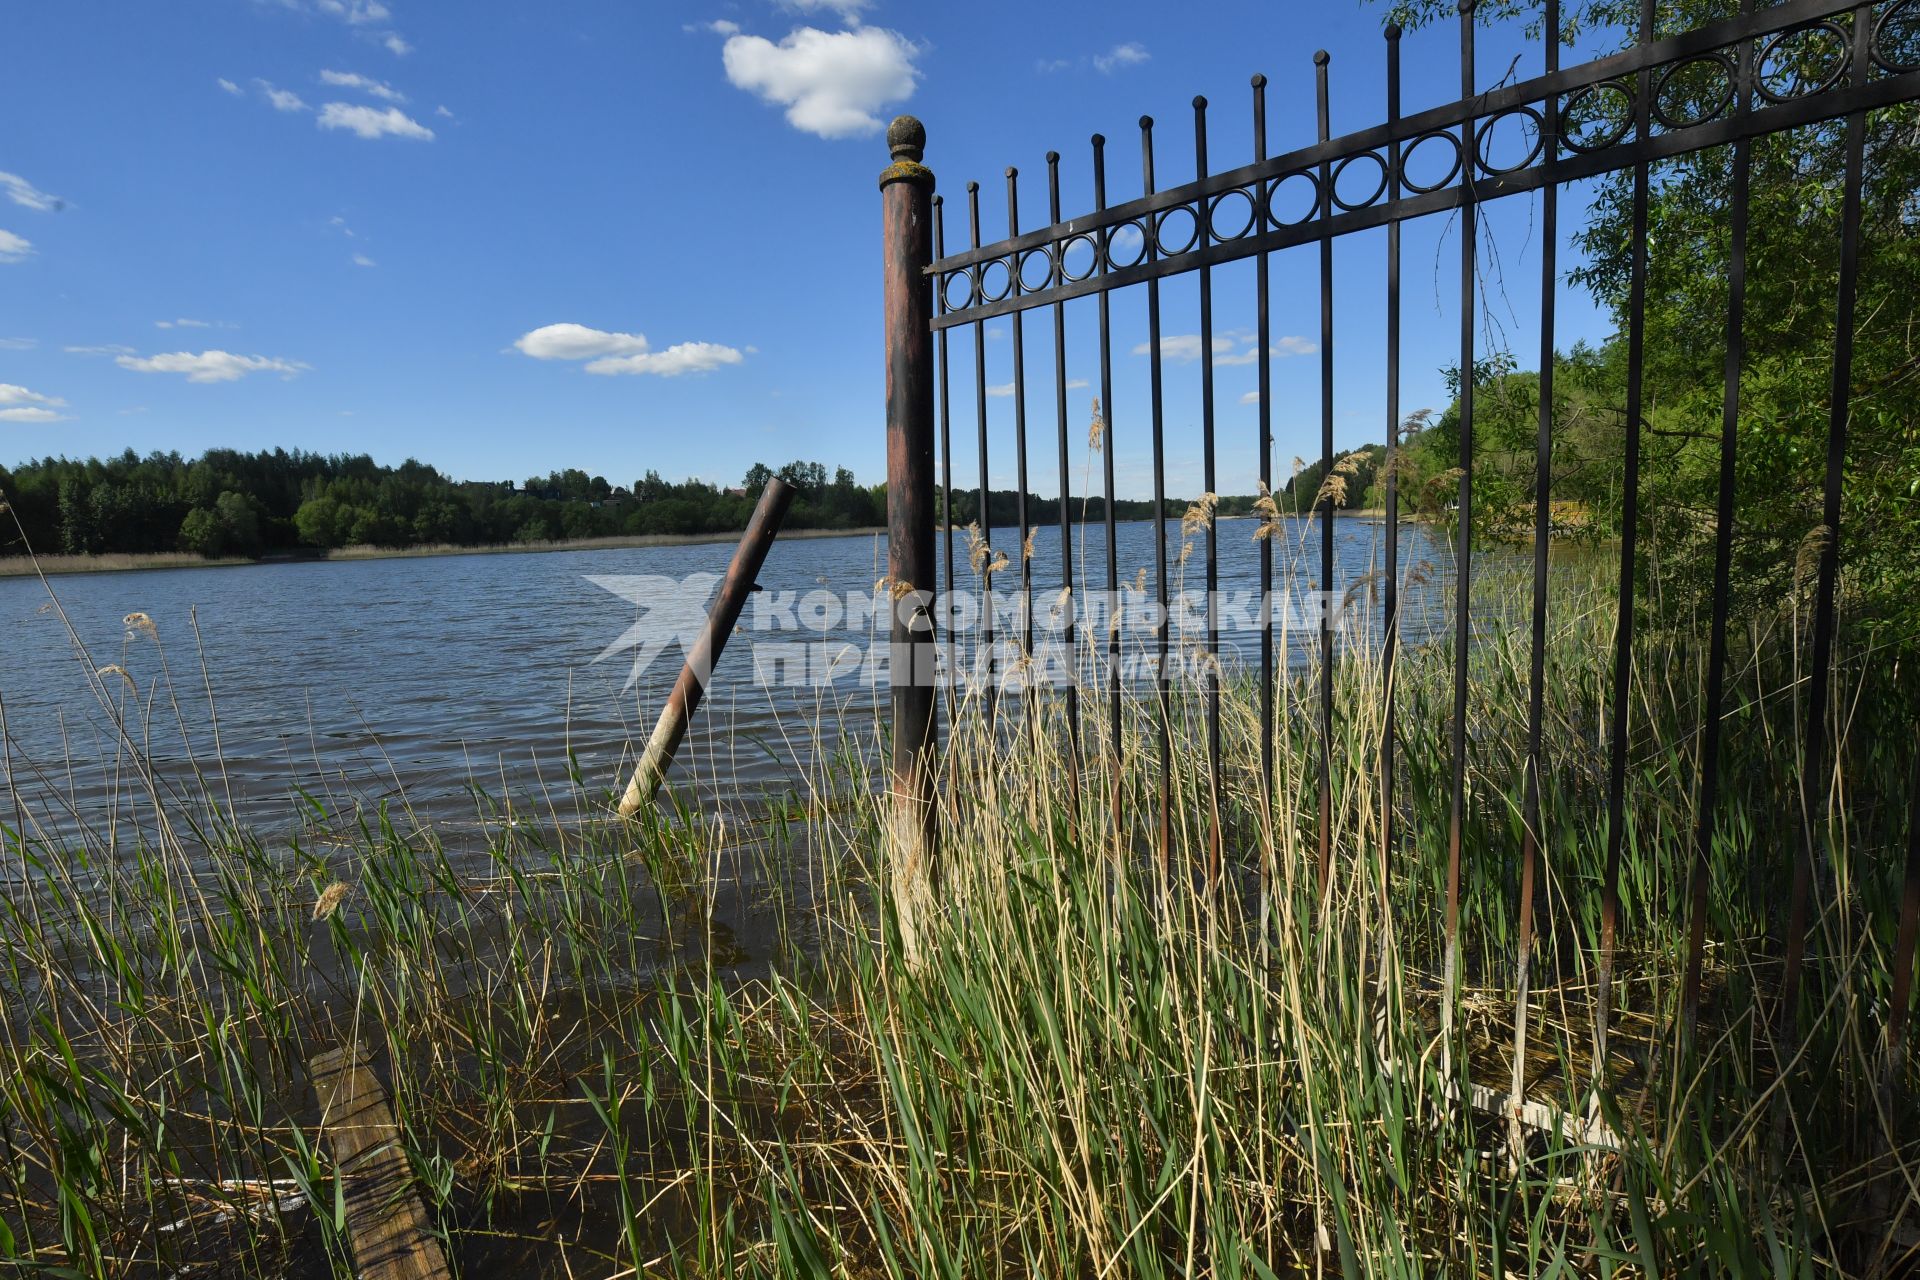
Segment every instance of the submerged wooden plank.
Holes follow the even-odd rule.
[[[321,1112],[321,1131],[332,1152],[338,1176],[343,1179],[346,1223],[359,1280],[447,1280],[450,1275],[443,1251],[414,1188],[412,1176],[385,1091],[372,1070],[364,1050],[357,1043],[313,1056],[309,1065]]]

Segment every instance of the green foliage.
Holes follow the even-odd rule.
[[[230,491],[221,494],[212,508],[194,507],[182,522],[178,542],[181,550],[208,557],[256,555],[261,547],[257,516],[251,502],[245,497]]]

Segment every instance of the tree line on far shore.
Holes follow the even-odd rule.
[[[334,455],[284,449],[256,452],[215,449],[194,460],[175,452],[138,455],[130,450],[106,459],[39,458],[0,472],[0,489],[25,535],[24,546],[10,527],[0,541],[0,555],[185,553],[225,559],[317,553],[350,546],[507,545],[625,536],[710,534],[742,530],[767,480],[777,475],[801,490],[785,522],[792,529],[857,529],[886,523],[886,487],[860,485],[850,470],[800,460],[776,469],[757,462],[734,487],[701,480],[665,481],[655,470],[626,486],[573,468],[517,482],[459,481],[415,459],[387,467],[364,455]],[[1317,462],[1301,471],[1276,495],[1278,511],[1310,508],[1322,476]],[[1019,496],[1009,489],[989,494],[990,525],[1009,528],[1018,521]],[[1377,445],[1353,452],[1363,465],[1349,492],[1373,500]],[[980,523],[977,490],[954,490],[952,517],[957,525]],[[1027,495],[1028,520],[1035,526],[1059,521],[1059,499]],[[1069,518],[1099,522],[1106,517],[1103,497],[1071,497]],[[1151,519],[1152,500],[1115,501],[1116,519]],[[1255,514],[1256,495],[1222,497],[1217,508],[1222,515]],[[1168,498],[1165,514],[1178,519],[1193,499]]]
[[[459,481],[418,460],[387,467],[364,455],[331,455],[279,449],[254,453],[218,449],[192,460],[175,453],[123,454],[106,459],[41,458],[0,473],[0,493],[21,525],[0,516],[0,554],[184,553],[231,558],[322,552],[348,546],[505,545],[618,536],[703,534],[743,529],[762,487],[776,473],[802,490],[785,523],[795,529],[852,529],[884,523],[885,487],[860,485],[845,467],[831,473],[819,462],[794,462],[777,469],[757,463],[734,488],[697,480],[667,482],[654,470],[627,486],[573,468],[517,482]]]

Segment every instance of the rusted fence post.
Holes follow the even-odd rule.
[[[893,746],[889,849],[896,906],[908,955],[915,956],[920,922],[929,906],[937,840],[936,772],[937,768],[934,497],[934,362],[931,330],[932,286],[925,269],[932,263],[932,197],[935,175],[922,164],[926,132],[918,120],[903,115],[894,120],[886,133],[893,161],[879,178],[883,207],[889,585],[893,596],[889,660]]]
[[[692,717],[700,703],[717,662],[749,595],[756,589],[756,579],[797,491],[778,476],[767,481],[726,573],[705,627],[687,659],[617,809],[621,818],[631,818],[652,799],[671,764]]]

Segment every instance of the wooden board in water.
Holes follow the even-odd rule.
[[[419,1199],[386,1094],[358,1043],[313,1056],[309,1065],[321,1112],[321,1130],[333,1154],[337,1176],[344,1180],[346,1223],[359,1280],[448,1280],[449,1274],[443,1251]]]

